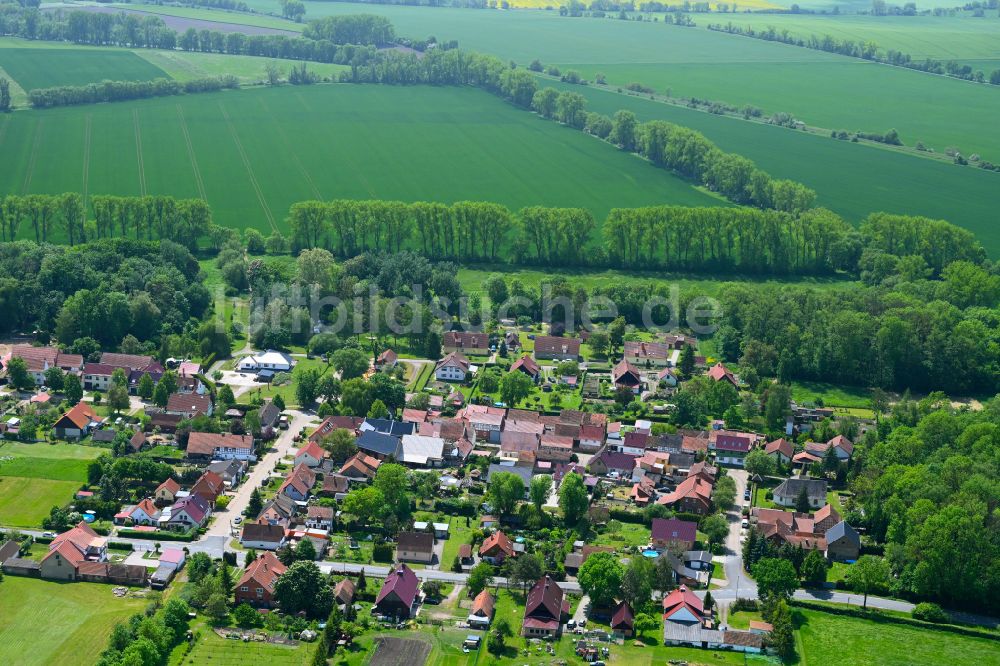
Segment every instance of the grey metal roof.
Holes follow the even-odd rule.
[[[860,545],[860,537],[853,527],[849,525],[846,521],[841,521],[826,531],[825,538],[828,544],[845,537],[855,544]]]

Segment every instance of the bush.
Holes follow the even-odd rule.
[[[937,604],[928,602],[924,602],[916,605],[912,612],[912,617],[916,619],[934,623],[943,623],[949,620],[947,613]]]
[[[394,557],[394,550],[391,544],[383,543],[378,543],[373,546],[373,555],[372,553],[373,560],[381,562],[392,562]]]

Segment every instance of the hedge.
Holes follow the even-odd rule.
[[[828,606],[814,602],[792,599],[789,604],[795,607],[832,614],[853,617],[885,623],[901,624],[926,629],[948,632],[966,636],[1000,641],[1000,634],[973,628],[947,624],[937,624],[901,616],[883,614],[859,608],[847,606]]]
[[[162,531],[147,532],[127,529],[119,529],[118,536],[126,538],[131,538],[155,541],[182,541],[189,542],[194,540],[196,532],[192,531],[181,533]]]
[[[111,541],[107,544],[109,549],[118,550],[125,550],[134,551],[134,545],[130,543],[115,541]]]

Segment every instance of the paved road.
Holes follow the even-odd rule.
[[[247,505],[254,488],[260,487],[265,479],[270,475],[279,461],[294,451],[297,445],[293,441],[295,434],[316,418],[310,414],[295,410],[284,410],[290,418],[290,429],[282,431],[270,450],[259,460],[232,496],[227,508],[213,513],[215,519],[207,531],[207,536],[216,536],[227,537],[231,535],[234,527],[231,522],[237,517],[241,516]]]

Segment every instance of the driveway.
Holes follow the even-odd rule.
[[[293,441],[294,435],[316,418],[311,415],[295,410],[284,411],[290,418],[290,426],[288,430],[282,430],[269,451],[259,460],[234,493],[227,508],[213,513],[215,519],[209,528],[206,536],[230,537],[235,528],[232,521],[243,513],[246,508],[253,490],[261,486],[263,481],[269,477],[277,463],[295,450],[297,446]]]

